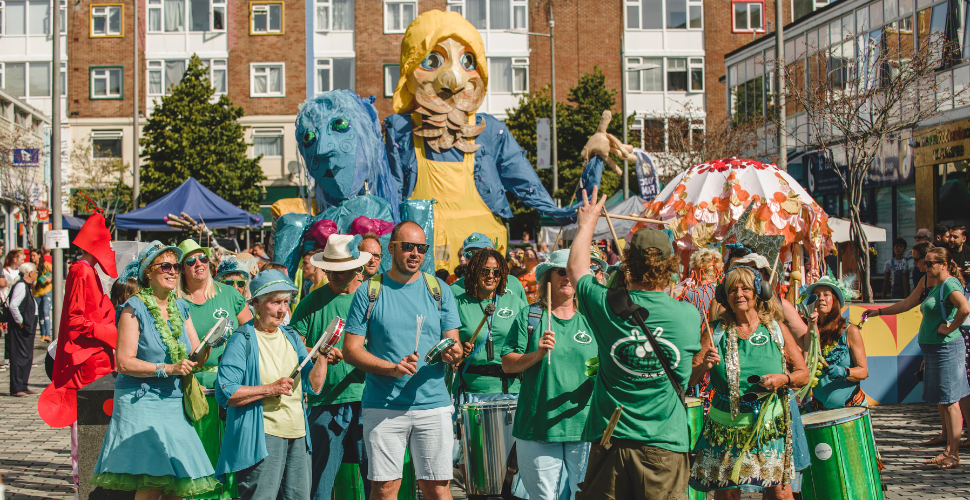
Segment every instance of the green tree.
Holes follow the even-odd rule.
[[[241,107],[233,105],[228,96],[223,95],[213,102],[215,90],[210,83],[207,70],[197,56],[193,54],[187,70],[179,84],[173,86],[171,95],[162,97],[160,105],[155,108],[145,128],[141,144],[148,162],[142,173],[142,201],[146,203],[158,199],[177,187],[191,176],[221,197],[247,211],[258,211],[261,192],[260,182],[266,179],[259,164],[260,157],[246,158],[247,144],[244,139],[245,127],[237,122],[245,113]]]
[[[575,86],[570,88],[566,102],[557,102],[557,123],[559,190],[552,194],[552,169],[539,170],[538,174],[546,190],[565,204],[569,202],[578,184],[585,162],[581,156],[582,150],[590,136],[595,132],[603,111],[608,109],[614,112],[608,131],[618,137],[622,137],[622,119],[615,108],[617,91],[606,87],[604,73],[597,67],[590,73],[583,74]],[[551,103],[550,90],[547,86],[521,98],[517,107],[509,110],[505,123],[533,166],[537,159],[536,119],[551,117]],[[514,214],[510,227],[515,237],[523,229],[534,233],[539,228],[539,214],[515,199],[510,199]],[[621,177],[607,169],[603,172],[600,189],[600,194],[613,195],[621,186]],[[635,172],[630,168],[630,187],[632,195],[638,193]],[[627,125],[632,123],[632,114]]]

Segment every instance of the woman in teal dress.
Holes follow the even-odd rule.
[[[118,324],[117,364],[119,373],[115,386],[113,412],[90,483],[107,489],[136,491],[135,500],[175,499],[214,490],[219,484],[213,477],[214,471],[199,438],[192,428],[183,410],[181,376],[191,373],[195,364],[186,357],[199,343],[187,306],[176,298],[175,291],[179,273],[180,249],[154,241],[142,250],[121,275],[136,276],[143,287],[125,303]]]
[[[702,336],[702,350],[695,356],[691,384],[699,380],[708,372],[716,395],[702,433],[695,448],[697,454],[691,472],[690,486],[699,491],[714,491],[717,500],[740,499],[740,490],[762,492],[766,499],[793,499],[790,483],[795,473],[792,452],[792,414],[789,403],[789,389],[803,386],[810,380],[801,351],[785,326],[774,321],[777,306],[759,272],[745,265],[729,269],[723,284],[718,287],[715,297],[726,309],[713,325],[713,337]]]

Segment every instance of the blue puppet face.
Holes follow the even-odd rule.
[[[305,103],[297,118],[296,133],[300,151],[309,174],[332,202],[338,202],[352,197],[360,192],[367,177],[366,164],[361,165],[358,149],[368,133],[373,126],[370,117],[361,110],[355,95],[346,95],[341,91],[326,93]]]

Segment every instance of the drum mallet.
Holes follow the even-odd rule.
[[[469,342],[473,347],[477,336],[483,327],[489,317],[495,313],[496,309],[495,304],[487,304],[484,310],[484,315]]]
[[[609,421],[608,425],[599,444],[608,450],[611,446],[610,440],[622,412],[623,404],[615,409]]]

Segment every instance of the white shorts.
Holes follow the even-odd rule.
[[[452,455],[453,440],[452,405],[440,408],[421,410],[362,409],[364,440],[369,466],[368,479],[374,481],[390,481],[402,478],[405,450],[409,446],[417,480],[449,481],[453,478]]]

